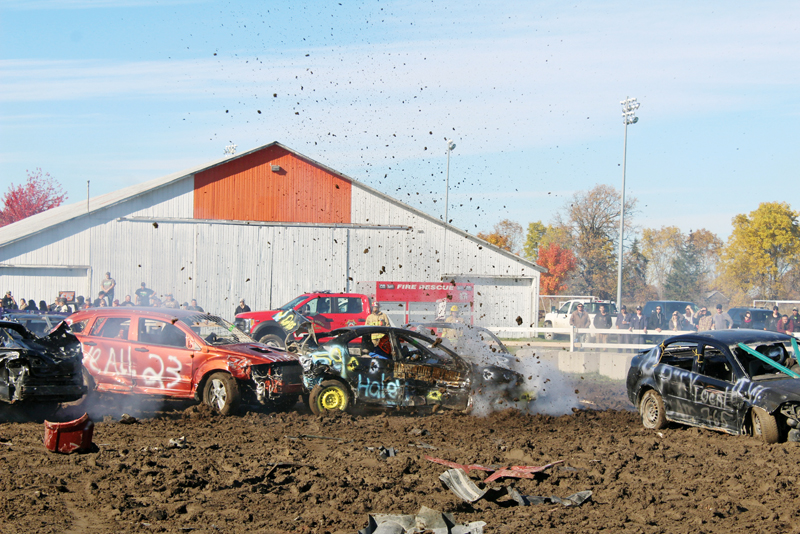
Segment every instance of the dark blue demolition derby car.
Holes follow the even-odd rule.
[[[310,392],[307,403],[314,414],[338,410],[349,410],[355,403],[387,407],[441,407],[467,411],[472,408],[475,394],[485,395],[502,406],[532,400],[533,395],[525,390],[525,381],[522,375],[511,369],[494,364],[477,361],[466,355],[460,355],[445,346],[441,337],[433,338],[401,328],[377,326],[346,327],[322,334],[310,334],[289,346],[288,350],[298,352],[304,371],[304,385]]]
[[[668,421],[717,430],[736,435],[750,432],[768,444],[783,440],[800,441],[800,372],[798,343],[792,336],[757,330],[724,330],[682,335],[669,338],[657,346],[634,357],[627,378],[628,397],[642,416],[643,425],[650,430],[664,428]]]

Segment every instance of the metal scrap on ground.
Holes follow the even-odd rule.
[[[545,470],[556,465],[563,463],[563,460],[554,462],[543,466],[522,466],[500,467],[486,467],[474,464],[468,465],[464,465],[434,457],[426,455],[424,459],[456,469],[462,469],[466,472],[473,470],[479,470],[494,473],[483,481],[489,483],[503,477],[523,478],[530,479],[534,478],[534,474]]]
[[[401,515],[373,514],[369,515],[369,523],[366,528],[359,530],[359,534],[419,534],[423,533],[444,534],[482,534],[486,522],[478,521],[463,525],[456,525],[453,516],[422,506],[417,515]]]

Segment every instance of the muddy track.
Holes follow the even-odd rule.
[[[368,513],[416,513],[422,505],[453,514],[458,522],[485,521],[488,533],[555,532],[789,532],[797,523],[797,444],[763,445],[751,437],[736,437],[684,427],[672,427],[658,433],[645,431],[626,400],[619,381],[576,382],[585,406],[617,409],[581,410],[564,416],[526,415],[509,409],[483,418],[445,412],[422,416],[392,412],[316,417],[301,408],[289,413],[255,413],[222,418],[201,406],[173,405],[141,412],[137,424],[120,424],[117,405],[110,405],[105,422],[98,406],[94,440],[99,452],[80,455],[59,455],[47,452],[41,444],[44,426],[39,423],[7,423],[0,425],[2,477],[0,484],[0,518],[3,532],[251,532],[352,533],[366,526]],[[426,454],[458,462],[501,466],[564,463],[530,479],[499,479],[492,486],[512,486],[524,495],[565,497],[582,490],[592,490],[592,500],[578,508],[551,504],[518,507],[509,498],[466,504],[441,485],[437,477],[447,468],[424,459]],[[186,437],[187,449],[168,449],[169,438]],[[398,454],[382,461],[377,450],[381,446],[394,447]],[[471,472],[477,483],[487,474]]]

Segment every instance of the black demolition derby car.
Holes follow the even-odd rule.
[[[321,334],[308,334],[301,341],[290,346],[288,350],[297,352],[304,370],[304,385],[310,392],[308,403],[313,413],[318,414],[335,410],[348,410],[355,404],[361,404],[388,407],[442,407],[466,411],[472,408],[475,394],[482,393],[500,403],[527,402],[534,399],[532,393],[524,391],[526,383],[523,376],[509,368],[496,365],[473,362],[444,346],[441,336],[433,339],[422,334],[401,328],[377,326],[361,326],[344,328]]]
[[[646,429],[659,429],[665,427],[668,421],[717,430],[737,435],[749,432],[770,444],[784,439],[800,441],[800,353],[796,339],[789,335],[756,330],[723,330],[681,335],[669,338],[657,346],[634,357],[627,378],[627,390],[630,401],[637,407]]]
[[[55,329],[40,337],[34,335],[20,323],[9,321],[0,321],[0,405],[5,404],[22,408],[37,409],[30,413],[44,413],[55,410],[59,403],[79,400],[86,392],[82,373],[83,367],[82,362],[83,356],[80,343],[76,337],[70,333],[66,323],[60,323]]]

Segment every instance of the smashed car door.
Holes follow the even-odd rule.
[[[138,317],[137,339],[133,343],[132,357],[135,376],[134,392],[151,394],[164,394],[172,396],[190,396],[193,358],[194,351],[187,348],[187,333],[172,322],[146,317]]]
[[[119,317],[110,317],[101,315],[96,318],[89,332],[84,332],[82,343],[84,354],[84,365],[92,376],[99,391],[129,392],[132,387],[131,347],[128,340],[131,320],[129,316]]]
[[[394,375],[395,364],[392,355],[391,341],[389,334],[372,335],[366,334],[352,339],[348,344],[349,357],[347,367],[349,380],[357,400],[361,402],[391,406],[403,406],[404,390],[402,383]]]

